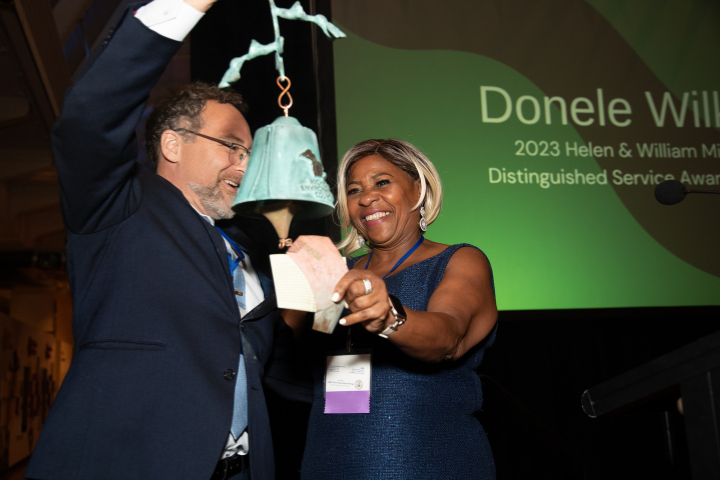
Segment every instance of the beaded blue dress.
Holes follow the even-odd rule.
[[[361,326],[352,327],[351,334],[353,349],[372,349],[370,414],[324,414],[324,383],[325,353],[345,348],[349,328],[338,326],[332,335],[311,332],[312,351],[317,352],[313,361],[314,395],[302,468],[302,480],[432,479],[475,480],[495,480],[495,465],[486,435],[476,416],[482,406],[481,383],[476,373],[486,348],[494,342],[496,327],[482,342],[456,361],[431,364],[407,356],[391,342],[368,332]],[[430,297],[440,282],[452,254],[460,248],[472,245],[458,244],[449,247],[440,254],[408,267],[385,279],[387,289],[410,309],[425,311]],[[357,259],[350,259],[350,269]]]

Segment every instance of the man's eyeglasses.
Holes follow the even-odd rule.
[[[226,141],[205,135],[197,132],[182,128],[174,129],[177,132],[186,132],[217,142],[229,148],[230,149],[229,156],[230,163],[240,163],[247,159],[250,153],[250,151],[243,145]]]

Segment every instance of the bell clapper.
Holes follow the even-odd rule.
[[[300,207],[291,200],[279,202],[259,208],[257,211],[266,217],[271,223],[277,232],[279,239],[279,248],[281,249],[292,245],[292,239],[288,238],[290,223]]]
[[[291,86],[291,82],[289,77],[283,76],[279,76],[276,81],[277,85],[282,90],[278,98],[278,105],[283,109],[285,117],[289,117],[289,109],[293,104],[293,100],[289,90]],[[281,100],[286,94],[290,102],[286,105],[283,105]],[[285,87],[280,83],[283,81],[287,81],[287,86]]]

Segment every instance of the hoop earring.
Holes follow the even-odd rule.
[[[419,222],[419,226],[422,232],[426,232],[428,228],[428,226],[427,222],[425,218],[425,209],[424,204],[420,207],[420,211],[421,217]]]

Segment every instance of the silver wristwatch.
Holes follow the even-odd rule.
[[[392,295],[389,295],[389,300],[392,313],[394,317],[394,323],[390,325],[386,328],[380,333],[378,335],[383,338],[387,339],[389,335],[397,330],[407,319],[405,311],[399,299]]]

